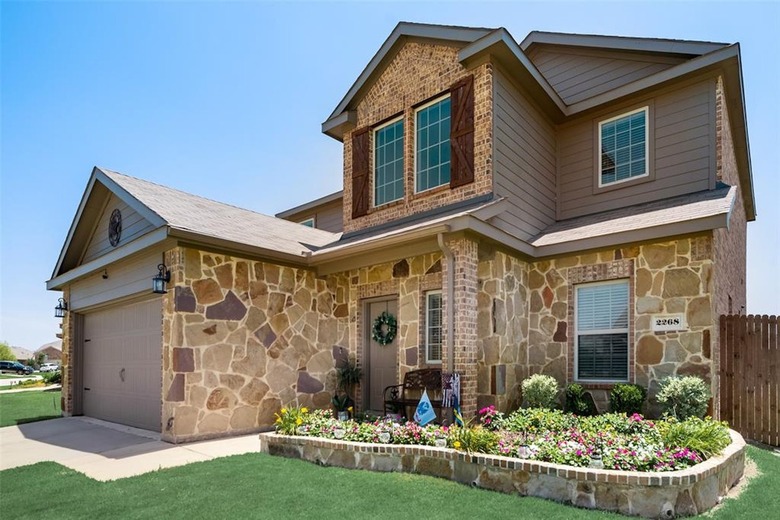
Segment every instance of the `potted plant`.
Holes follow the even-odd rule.
[[[337,419],[341,421],[345,421],[349,419],[349,412],[352,407],[351,398],[346,394],[337,394],[333,396],[331,401],[336,411],[337,415]]]
[[[332,403],[336,411],[339,420],[347,420],[350,412],[354,404],[353,396],[355,387],[360,381],[362,377],[362,370],[357,365],[355,357],[350,355],[346,361],[336,370],[337,385],[337,389],[336,393],[332,399]]]

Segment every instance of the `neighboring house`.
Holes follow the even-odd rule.
[[[44,354],[44,362],[53,362],[60,363],[62,359],[62,341],[58,340],[53,342],[47,343],[38,348],[34,353],[36,357],[40,354]]]
[[[11,350],[17,361],[26,364],[33,357],[33,353],[31,350],[21,347],[17,347],[11,346]]]
[[[271,428],[276,411],[285,405],[328,406],[335,386],[334,366],[350,352],[365,370],[357,398],[360,409],[381,410],[381,391],[411,369],[433,366],[461,373],[464,416],[489,403],[505,410],[520,404],[519,382],[532,373],[548,373],[564,384],[577,380],[593,391],[602,409],[614,382],[636,382],[656,393],[664,376],[696,373],[717,386],[718,315],[745,308],[745,223],[755,218],[738,44],[559,34],[534,32],[518,44],[505,29],[479,29],[400,23],[322,126],[326,134],[344,143],[344,191],[279,214],[291,223],[95,167],[48,287],[62,292],[70,310],[63,321],[64,414],[84,414],[160,431],[165,440],[176,442]],[[371,327],[385,310],[398,318],[398,336],[385,347],[372,340]],[[166,295],[150,293],[160,263],[171,273]],[[340,205],[342,222],[325,217]],[[314,216],[313,227],[297,224]]]

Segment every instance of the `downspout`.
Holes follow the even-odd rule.
[[[454,282],[455,278],[454,273],[454,256],[450,248],[445,244],[443,233],[438,233],[437,238],[438,244],[444,256],[447,263],[447,278],[446,282],[447,292],[447,335],[448,371],[454,374],[454,319],[455,313]]]

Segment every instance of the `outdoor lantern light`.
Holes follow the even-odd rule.
[[[158,264],[158,274],[153,277],[153,293],[159,294],[163,294],[167,293],[166,286],[167,283],[170,282],[170,270],[167,270],[165,264]]]
[[[68,309],[67,304],[63,298],[59,298],[57,304],[55,308],[55,315],[54,313],[55,318],[63,318]]]

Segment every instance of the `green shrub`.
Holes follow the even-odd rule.
[[[62,375],[60,370],[53,372],[46,372],[40,375],[46,384],[62,384]]]
[[[669,377],[663,381],[661,390],[657,396],[657,400],[663,406],[664,414],[682,420],[692,417],[703,417],[706,413],[708,401],[711,396],[709,386],[698,376]]]
[[[582,385],[576,383],[572,383],[565,389],[565,411],[581,416],[592,416],[597,414],[597,409],[589,392],[586,392]]]
[[[723,422],[716,421],[710,418],[704,419],[697,417],[691,417],[681,421],[670,419],[658,422],[657,427],[666,446],[676,446],[689,449],[696,452],[704,459],[720,454],[731,442],[727,424]]]
[[[495,453],[499,439],[499,435],[495,432],[486,429],[480,425],[474,426],[467,425],[463,427],[453,427],[449,429],[448,438],[448,445],[456,449],[469,452],[484,453]]]
[[[642,407],[647,396],[647,392],[644,387],[634,384],[615,384],[610,394],[610,411],[614,413],[624,413],[629,415],[642,412]]]
[[[540,374],[536,374],[522,381],[522,386],[523,396],[528,407],[535,408],[543,408],[552,409],[556,403],[558,391],[558,383],[553,377]]]
[[[561,412],[560,410],[552,410],[540,408],[521,408],[512,413],[504,419],[502,427],[509,431],[527,434],[532,434],[549,431],[562,431],[574,427],[577,421],[575,416]]]

